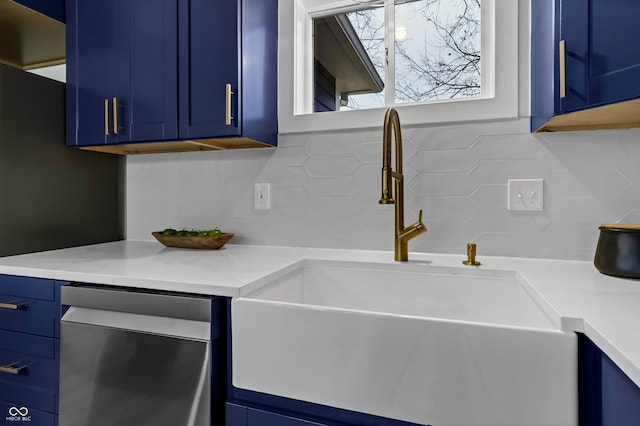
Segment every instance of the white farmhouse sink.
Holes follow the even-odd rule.
[[[577,352],[576,335],[559,331],[559,319],[515,271],[497,271],[472,268],[445,268],[416,263],[390,264],[305,260],[266,277],[259,290],[232,301],[232,340],[233,383],[236,387],[422,424],[447,425],[577,425]]]

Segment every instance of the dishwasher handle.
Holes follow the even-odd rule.
[[[70,307],[61,319],[61,323],[73,323],[133,331],[143,333],[201,341],[211,341],[211,324],[207,321],[198,321],[179,318],[164,317],[140,314],[79,307]]]
[[[61,287],[61,302],[65,305],[108,311],[113,311],[163,317],[168,317],[180,319],[211,322],[212,318],[212,299],[208,297],[199,297],[195,295],[190,295],[156,291],[146,291],[130,288],[103,286],[94,286],[86,284],[73,284]]]

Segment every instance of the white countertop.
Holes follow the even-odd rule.
[[[235,297],[244,295],[260,286],[259,278],[303,259],[343,260],[386,263],[394,263],[393,252],[262,246],[228,245],[220,250],[191,250],[166,248],[154,241],[120,241],[116,242],[0,258],[0,273],[72,281]],[[482,261],[481,269],[517,270],[560,316],[562,330],[585,333],[640,387],[640,338],[636,332],[640,322],[640,281],[610,277],[597,272],[592,262],[531,259],[481,256],[481,246],[477,260]],[[410,253],[409,261],[429,265],[463,267],[461,263],[465,255]]]

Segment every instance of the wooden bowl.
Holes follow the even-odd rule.
[[[159,242],[168,247],[198,249],[218,249],[225,245],[234,235],[233,233],[223,233],[216,236],[185,236],[165,235],[161,232],[156,231],[151,233]]]

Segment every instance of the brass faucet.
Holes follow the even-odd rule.
[[[402,165],[403,161],[402,152],[402,139],[398,112],[394,108],[389,108],[385,115],[383,131],[382,197],[379,201],[380,204],[395,204],[395,226],[394,249],[394,257],[396,261],[408,261],[408,241],[427,231],[426,227],[422,222],[422,209],[419,213],[419,218],[417,222],[405,228],[404,225],[404,177],[402,171]],[[392,129],[395,141],[396,157],[396,169],[394,172],[391,167],[391,133]],[[395,194],[396,200],[394,201],[391,189],[391,179],[395,179]]]

